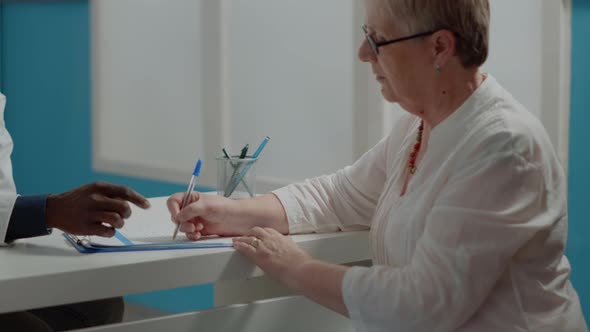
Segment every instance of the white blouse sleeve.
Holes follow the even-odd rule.
[[[354,164],[332,174],[309,179],[304,182],[287,186],[273,191],[285,208],[289,224],[290,233],[319,232],[336,231],[345,228],[350,229],[360,225],[364,228],[369,226],[388,175],[387,170],[391,153],[398,150],[409,126],[414,117],[404,115],[399,119],[389,135],[360,157]]]
[[[304,182],[290,185],[273,191],[284,206],[288,218],[290,233],[334,231],[348,225],[368,225],[372,216],[383,187],[386,178],[385,167],[385,157],[387,146],[387,139],[383,139],[377,145],[367,152],[358,160],[354,164],[332,174],[309,179]]]
[[[342,287],[344,300],[352,319],[359,329],[409,331],[453,331],[466,322],[481,305],[510,262],[513,255],[540,231],[549,227],[566,216],[566,209],[558,203],[566,200],[556,198],[555,193],[564,192],[563,183],[554,182],[549,168],[555,166],[543,160],[541,149],[525,139],[515,140],[492,140],[488,145],[502,145],[510,147],[498,153],[491,153],[480,145],[467,159],[462,160],[457,171],[451,175],[427,217],[425,229],[409,265],[397,268],[387,266],[357,267],[350,268],[345,275]],[[514,150],[514,146],[525,147]]]

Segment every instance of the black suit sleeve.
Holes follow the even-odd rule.
[[[35,195],[33,196],[18,196],[11,215],[5,239],[5,242],[8,243],[21,238],[26,238],[46,235],[51,234],[51,229],[47,227],[46,220],[46,207],[47,195]]]

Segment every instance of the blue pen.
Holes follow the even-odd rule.
[[[235,180],[231,183],[231,187],[228,188],[225,192],[225,197],[230,197],[233,192],[236,188],[254,162],[259,156],[262,151],[270,139],[270,137],[266,136],[258,148],[252,156],[253,160],[248,162],[244,167]]]
[[[190,198],[190,195],[193,190],[195,185],[196,179],[199,176],[202,164],[202,161],[199,159],[197,162],[189,183],[188,187],[182,202],[180,209],[181,210],[187,205]],[[174,231],[172,238],[174,241],[178,233],[180,227],[180,223],[178,223]]]

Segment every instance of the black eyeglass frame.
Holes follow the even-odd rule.
[[[365,37],[369,45],[375,56],[379,55],[379,48],[383,46],[401,42],[408,40],[427,36],[431,35],[440,30],[440,29],[435,30],[427,32],[415,34],[410,36],[395,39],[381,42],[376,42],[370,34],[369,34],[367,25],[363,23],[362,28],[365,34]]]

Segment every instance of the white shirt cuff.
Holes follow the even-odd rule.
[[[272,192],[280,201],[284,208],[287,216],[290,234],[310,233],[315,231],[315,226],[307,222],[305,216],[304,212],[301,206],[294,195],[293,195],[289,189],[289,186],[286,186],[273,191]]]
[[[367,330],[360,310],[360,294],[358,294],[358,286],[359,281],[367,271],[369,269],[365,267],[354,266],[348,269],[344,276],[342,284],[342,293],[344,302],[349,314],[349,316],[356,330],[360,332]]]

